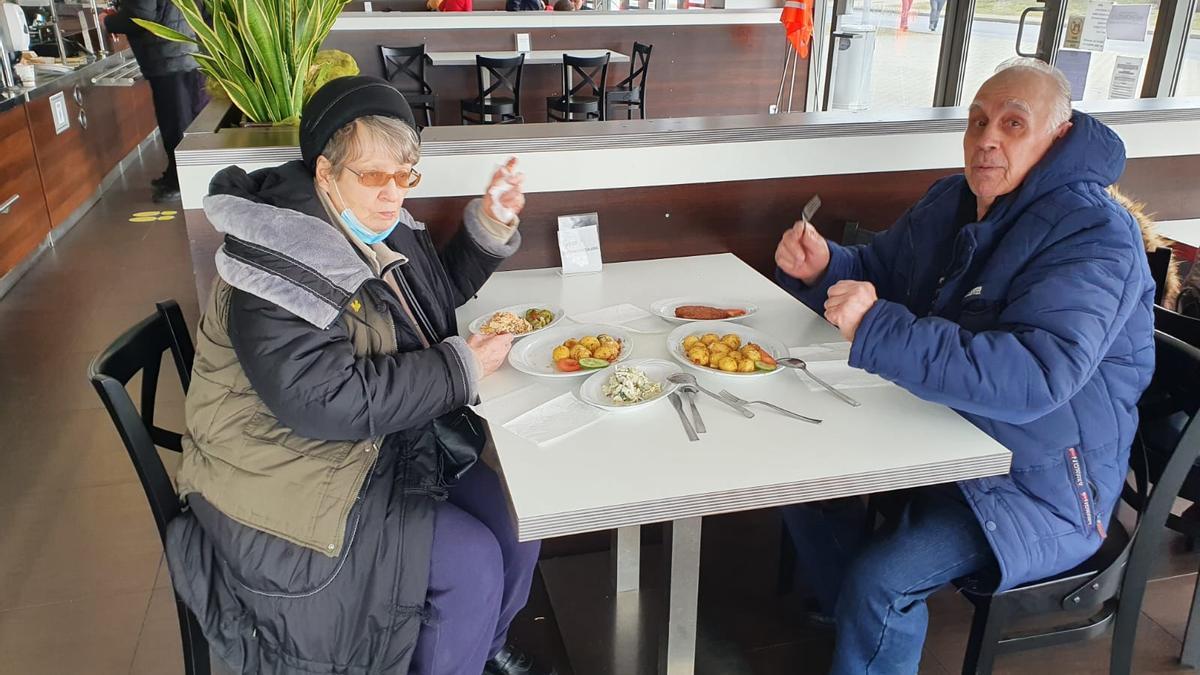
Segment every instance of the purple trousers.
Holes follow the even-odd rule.
[[[481,675],[485,662],[505,645],[508,628],[515,616],[526,603],[540,549],[539,542],[519,543],[502,488],[496,474],[482,462],[477,462],[450,491],[449,500],[436,504],[430,575],[427,600],[431,615],[429,622],[422,626],[409,675]]]

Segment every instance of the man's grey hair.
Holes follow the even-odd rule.
[[[1062,124],[1070,120],[1072,113],[1071,99],[1072,95],[1071,85],[1064,73],[1057,68],[1039,59],[1027,57],[1015,57],[1002,62],[996,69],[996,74],[1011,70],[1019,70],[1035,72],[1049,78],[1055,86],[1054,102],[1052,106],[1048,132],[1053,133]]]
[[[396,118],[374,115],[358,118],[335,132],[326,145],[322,153],[330,162],[335,175],[339,175],[346,165],[362,157],[382,153],[400,164],[416,164],[420,158],[420,141],[415,131],[409,124]]]

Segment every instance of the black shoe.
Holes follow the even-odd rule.
[[[152,197],[153,203],[160,204],[174,202],[178,202],[181,198],[180,188],[176,185],[161,185],[155,189]]]
[[[506,645],[498,654],[485,663],[484,675],[556,675],[555,669],[545,669],[535,664],[530,657],[511,645]]]
[[[151,180],[151,186],[156,189],[164,185],[168,184],[168,177],[165,175],[163,175],[158,177]]]

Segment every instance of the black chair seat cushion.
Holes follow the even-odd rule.
[[[965,597],[976,605],[989,599],[995,601],[1003,598],[1020,606],[1023,613],[1045,613],[1062,611],[1062,602],[1064,598],[1111,565],[1123,552],[1130,540],[1130,534],[1117,518],[1112,518],[1105,539],[1096,553],[1078,566],[1053,576],[996,594],[991,592],[997,582],[994,578],[968,577],[954,581]]]
[[[561,96],[547,97],[547,107],[559,111],[564,111],[573,113],[598,112],[600,105],[600,98],[596,96],[590,96],[582,95],[580,96],[563,97]]]
[[[489,99],[486,99],[481,107],[476,99],[463,100],[462,105],[463,111],[477,114],[492,115],[510,115],[515,113],[516,107],[516,102],[513,98],[503,97],[493,97]]]

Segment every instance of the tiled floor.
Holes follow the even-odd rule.
[[[102,407],[86,378],[86,367],[95,353],[128,326],[153,310],[153,301],[175,297],[192,323],[198,317],[182,215],[171,221],[128,223],[131,212],[154,209],[146,181],[156,173],[136,165],[0,303],[0,675],[124,674],[175,675],[182,672],[173,601],[157,535],[137,479]],[[799,627],[793,605],[771,593],[776,542],[771,514],[739,514],[706,522],[702,613],[715,618],[707,628],[719,646],[722,673],[746,672],[766,675],[821,672],[828,662],[830,636]],[[1136,673],[1178,672],[1177,656],[1200,555],[1188,554],[1174,537],[1163,552],[1160,579],[1150,585],[1138,638]],[[931,601],[932,623],[922,673],[946,674],[958,671],[970,612],[965,602],[945,591]],[[997,671],[1025,675],[1103,672],[1107,657],[1106,643],[1100,642],[1002,658]],[[560,651],[551,637],[557,624],[539,587],[513,634],[530,649],[551,658]],[[160,397],[160,416],[169,427],[181,423],[179,394]]]

